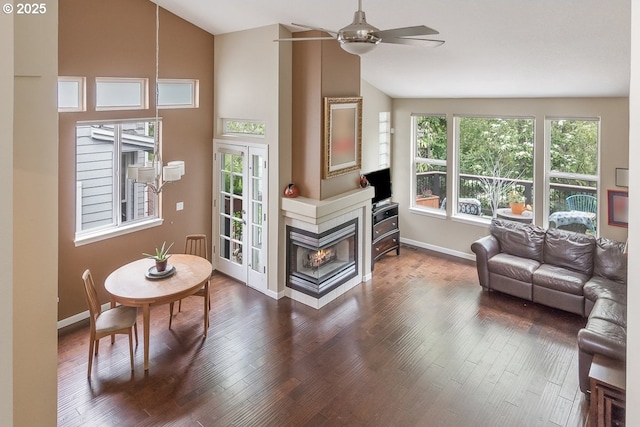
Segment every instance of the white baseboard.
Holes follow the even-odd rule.
[[[89,318],[89,310],[83,312],[61,320],[57,322],[57,329],[60,329],[78,322]],[[105,310],[110,308],[110,303],[106,303],[101,306],[101,310]]]
[[[422,242],[409,239],[405,238],[401,238],[400,241],[405,244],[425,249],[430,250],[465,259],[469,260],[474,261],[476,260],[475,255],[463,252],[452,250],[451,249],[429,244]]]

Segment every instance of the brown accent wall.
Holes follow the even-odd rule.
[[[292,181],[299,186],[301,196],[318,200],[322,200],[357,188],[359,172],[355,172],[323,180],[324,151],[323,138],[324,97],[351,97],[360,95],[360,57],[346,53],[335,40],[328,41],[306,41],[293,43],[293,75],[292,174]],[[323,33],[312,31],[295,34],[310,37],[323,35]]]
[[[146,0],[60,0],[59,5],[59,76],[83,76],[87,78],[87,111],[79,113],[59,113],[59,299],[58,319],[63,319],[87,310],[81,279],[83,270],[90,267],[98,286],[102,303],[109,300],[102,287],[105,277],[117,267],[138,258],[164,241],[175,242],[174,251],[182,251],[185,234],[206,233],[211,240],[211,219],[213,112],[213,36],[165,10],[160,9],[160,25],[159,78],[194,78],[200,81],[200,106],[196,109],[167,109],[158,111],[163,121],[163,141],[162,154],[164,161],[180,159],[186,161],[186,174],[181,181],[167,185],[162,193],[164,223],[160,226],[77,247],[74,243],[75,222],[75,126],[77,121],[155,117],[155,4]],[[150,106],[148,110],[104,112],[95,112],[95,77],[149,77]],[[184,201],[184,211],[175,211],[177,201]]]

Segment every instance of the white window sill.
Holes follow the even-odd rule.
[[[412,205],[409,209],[410,212],[416,214],[434,217],[444,219],[446,218],[446,210],[433,208],[419,208]]]
[[[133,224],[116,228],[112,228],[108,230],[102,230],[98,232],[82,234],[79,238],[77,235],[74,241],[76,247],[104,240],[138,231],[159,226],[163,223],[163,218],[157,218],[150,220],[141,222],[137,222]]]

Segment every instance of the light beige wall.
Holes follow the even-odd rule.
[[[615,188],[615,167],[628,167],[628,98],[554,98],[550,99],[426,99],[422,100],[394,99],[393,123],[396,130],[393,141],[392,169],[394,185],[394,200],[400,203],[400,228],[403,239],[411,236],[412,240],[460,254],[471,255],[470,244],[479,237],[487,234],[489,225],[467,223],[409,212],[409,206],[412,193],[410,186],[410,163],[411,113],[446,114],[448,118],[449,140],[453,138],[453,114],[465,115],[526,116],[535,117],[537,125],[535,145],[536,161],[534,173],[539,183],[544,173],[543,153],[545,117],[601,117],[601,133],[600,194],[601,200],[606,201],[606,190]],[[600,208],[598,229],[604,237],[625,241],[627,234],[626,228],[614,227],[607,225],[606,208],[606,202]],[[544,187],[538,184],[535,189],[534,200],[544,200]],[[535,223],[542,224],[543,211],[534,207]],[[453,151],[450,145],[448,155],[452,157]],[[448,196],[451,200],[451,187]]]
[[[3,272],[4,283],[2,287],[3,298],[0,299],[0,340],[5,344],[0,347],[0,378],[4,378],[0,383],[0,418],[8,425],[13,425],[13,290],[14,284],[13,263],[13,118],[14,90],[13,86],[14,74],[14,15],[0,14],[0,58],[3,58],[3,65],[0,69],[0,130],[0,149],[4,155],[0,157],[0,197],[3,201],[0,211],[0,221],[3,225],[0,229],[0,268]]]
[[[631,62],[631,73],[629,105],[630,127],[629,131],[630,185],[629,191],[632,196],[629,200],[630,217],[629,232],[629,243],[630,247],[628,269],[628,305],[636,308],[635,301],[640,302],[640,290],[637,283],[640,276],[640,221],[636,215],[640,212],[640,198],[638,194],[640,190],[640,168],[635,164],[635,160],[640,161],[640,4],[632,1]],[[627,412],[626,416],[627,426],[640,425],[640,364],[636,363],[640,355],[640,310],[628,310],[627,373]]]
[[[14,57],[13,184],[13,233],[15,237],[13,247],[13,283],[13,314],[13,421],[6,425],[27,426],[47,426],[56,424],[57,402],[57,334],[56,325],[57,307],[58,235],[57,230],[58,174],[57,55],[58,2],[46,2],[47,12],[40,15],[15,17],[14,25]],[[33,256],[36,252],[47,256]]]
[[[272,42],[277,38],[290,36],[279,24],[270,26],[220,35],[215,38],[214,60],[215,68],[214,76],[216,138],[240,142],[245,141],[262,144],[268,147],[269,157],[268,256],[268,290],[275,295],[284,288],[283,268],[277,257],[281,250],[283,221],[280,215],[280,206],[279,201],[284,187],[291,178],[291,47],[286,44]],[[265,138],[234,138],[221,135],[221,122],[223,118],[257,120],[264,121],[266,128]],[[213,220],[213,233],[217,236],[218,222]]]
[[[59,117],[60,150],[59,155],[60,212],[59,219],[59,320],[65,319],[88,310],[81,279],[82,272],[87,268],[91,269],[102,302],[109,301],[102,284],[109,273],[123,264],[142,257],[142,252],[148,252],[165,241],[175,243],[174,250],[182,250],[185,234],[204,233],[211,237],[211,193],[213,120],[213,36],[163,9],[159,13],[159,78],[199,78],[200,102],[198,109],[163,109],[158,112],[162,120],[162,155],[164,161],[181,160],[186,161],[186,174],[181,180],[166,186],[162,193],[163,225],[76,247],[74,242],[75,232],[75,128],[78,121],[155,117],[155,97],[151,89],[149,109],[125,111],[95,111],[95,77],[148,77],[150,88],[154,87],[155,71],[155,4],[146,0],[60,0],[59,5],[59,75],[87,77],[87,112],[61,113]],[[183,202],[184,210],[176,211],[176,202]],[[99,16],[97,20],[86,17]]]
[[[380,169],[379,162],[380,147],[379,140],[379,113],[384,112],[391,112],[392,106],[392,99],[388,96],[367,82],[363,80],[361,82],[361,94],[363,98],[363,118],[362,141],[362,173],[366,173]]]

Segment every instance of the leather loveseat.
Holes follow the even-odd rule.
[[[475,255],[480,285],[486,290],[494,290],[580,315],[588,318],[587,325],[578,333],[580,389],[586,394],[589,390],[589,370],[594,354],[602,354],[611,358],[624,361],[626,357],[626,281],[627,261],[624,251],[624,244],[606,239],[559,229],[546,230],[534,225],[494,219],[490,227],[490,235],[479,239],[470,246]]]

